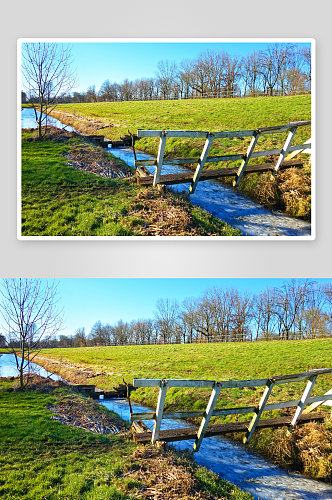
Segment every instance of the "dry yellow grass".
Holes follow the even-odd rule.
[[[323,479],[328,481],[332,481],[332,460],[331,456],[332,450],[332,444],[331,419],[327,419],[325,423],[312,422],[296,427],[290,435],[287,435],[287,431],[283,428],[276,431],[268,449],[269,456],[276,462],[284,466],[299,470],[312,477]]]

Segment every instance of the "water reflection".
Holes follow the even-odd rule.
[[[15,356],[12,354],[2,354],[0,357],[0,377],[14,377],[18,376],[18,371],[16,365]],[[35,363],[30,363],[29,368],[24,371],[24,373],[30,373],[37,374],[44,377],[48,377],[54,380],[61,380],[60,375],[52,374],[37,364]]]
[[[35,115],[33,108],[23,108],[21,112],[21,128],[36,128],[37,126]],[[66,128],[67,131],[75,131],[75,129],[69,126],[67,126],[55,118],[50,116],[47,118],[47,122],[48,125],[56,127],[61,129]],[[37,110],[37,116],[40,117],[40,112]],[[44,120],[42,124],[43,125],[47,124],[46,123]]]

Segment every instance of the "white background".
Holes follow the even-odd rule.
[[[34,0],[11,0],[2,11],[1,50],[1,151],[0,214],[1,220],[0,277],[228,277],[331,277],[331,201],[332,167],[330,157],[332,139],[331,114],[331,5],[329,1],[281,0],[272,3],[265,0],[201,1],[174,0],[106,1],[60,0],[53,2]],[[157,240],[67,241],[18,241],[16,234],[17,207],[16,82],[16,50],[18,38],[37,38],[242,38],[316,38],[316,71],[317,85],[316,108],[317,129],[316,186],[317,195],[316,210],[316,237],[314,241],[219,240],[197,241],[193,238],[185,241]]]

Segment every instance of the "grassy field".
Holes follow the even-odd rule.
[[[42,141],[34,140],[36,133],[24,131],[22,137],[22,236],[153,236],[157,235],[174,236],[203,236],[207,235],[230,236],[242,235],[239,231],[192,204],[186,196],[177,196],[168,191],[164,193],[152,188],[142,190],[133,178],[106,178],[66,165],[70,161],[76,165],[86,164],[98,169],[100,164],[111,166],[115,172],[120,170],[128,177],[133,171],[125,164],[100,148],[89,143],[78,137],[52,136]]]
[[[319,339],[315,340],[262,342],[258,343],[240,343],[154,346],[142,346],[59,349],[44,351],[38,362],[51,371],[61,373],[63,377],[77,383],[92,383],[101,388],[110,389],[126,381],[132,383],[133,378],[179,378],[219,380],[263,378],[270,376],[303,372],[315,368],[331,367],[331,357],[332,339]],[[165,410],[196,410],[205,409],[211,391],[200,389],[168,389],[165,405]],[[215,408],[257,405],[263,392],[262,388],[243,388],[245,389],[222,390]],[[271,454],[271,442],[286,440],[284,449],[289,450],[290,442],[286,435],[285,429],[274,431],[268,429],[255,432],[251,445],[264,453]],[[269,399],[269,403],[298,399],[305,388],[305,382],[298,383],[278,385],[273,391]],[[332,433],[328,439],[329,450],[322,460],[326,467],[318,473],[311,465],[307,467],[306,472],[313,475],[332,479]],[[152,407],[156,406],[158,393],[157,389],[139,389],[131,393],[131,399]],[[312,395],[320,395],[331,389],[332,383],[331,375],[319,377],[314,389]],[[274,457],[279,463],[288,464],[287,460],[302,471],[305,467],[294,462],[297,454],[292,452],[289,457],[283,456],[281,451],[282,456]],[[264,413],[264,418],[289,415],[293,408]],[[210,423],[234,421],[234,415],[225,417],[213,417]],[[328,428],[332,429],[329,418],[330,408],[325,406],[321,411],[326,411]],[[248,420],[248,415],[238,415],[235,420]],[[50,362],[54,359],[57,363]]]
[[[67,104],[59,105],[53,115],[83,132],[100,134],[115,140],[128,133],[128,128],[133,134],[139,129],[205,130],[209,131],[254,129],[258,127],[277,125],[297,121],[311,119],[311,95],[269,98],[247,98],[138,102],[95,103]],[[305,169],[292,169],[291,174],[287,172],[281,173],[276,180],[271,180],[269,174],[252,174],[245,176],[238,187],[264,204],[281,208],[292,215],[310,217],[310,166],[307,159]],[[196,157],[200,155],[205,140],[197,139],[178,139],[174,138],[167,141],[165,157]],[[245,153],[251,138],[214,140],[209,156]],[[287,134],[273,134],[259,138],[256,150],[274,149],[282,146]],[[158,138],[140,139],[136,147],[141,150],[156,156],[158,148]],[[295,143],[299,144],[311,136],[310,127],[301,127],[297,133]],[[239,161],[221,163],[218,167],[239,167]],[[264,163],[266,159],[261,158],[252,160],[252,163]],[[216,168],[217,164],[209,163],[204,168]],[[232,178],[225,181],[231,182]]]
[[[228,343],[164,345],[157,346],[89,347],[69,349],[59,349],[43,350],[42,357],[49,358],[57,361],[70,363],[76,367],[88,367],[101,374],[93,379],[95,384],[99,387],[107,389],[114,387],[122,383],[122,378],[131,383],[134,378],[182,378],[222,380],[260,378],[276,375],[301,372],[316,368],[325,368],[331,366],[331,359],[332,339],[316,339],[316,340]],[[321,390],[330,389],[332,385],[332,380],[326,376],[321,378],[317,386]],[[132,397],[136,399],[150,398],[151,390],[140,390],[134,392]],[[280,395],[284,393],[290,385],[279,385]],[[152,398],[143,400],[148,404],[156,402]],[[252,391],[244,391],[244,400],[246,393],[252,397]]]
[[[196,465],[188,455],[177,453],[169,449],[165,450],[148,447],[137,447],[126,433],[114,435],[98,435],[86,430],[64,425],[50,417],[55,413],[46,407],[64,401],[71,406],[78,405],[77,398],[69,389],[60,388],[48,393],[42,390],[27,390],[23,393],[15,390],[15,383],[1,379],[0,387],[0,497],[9,500],[132,500],[144,497],[148,500],[155,498],[154,491],[160,498],[172,500],[188,498],[231,500],[250,500],[252,497],[205,469]],[[95,412],[110,414],[105,408],[96,405]],[[81,401],[82,408],[91,407],[90,403]]]

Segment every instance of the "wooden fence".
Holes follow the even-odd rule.
[[[194,194],[198,181],[213,178],[235,176],[234,186],[238,185],[243,173],[260,172],[270,170],[276,173],[283,167],[295,166],[303,163],[292,159],[294,155],[290,156],[291,162],[285,163],[288,153],[307,150],[311,148],[309,141],[299,145],[291,145],[299,127],[311,126],[311,121],[298,121],[287,124],[269,127],[262,127],[254,130],[210,132],[202,131],[158,130],[138,130],[137,137],[160,137],[157,158],[152,160],[135,160],[135,167],[155,166],[155,176],[144,176],[139,178],[139,183],[143,185],[150,184],[173,184],[191,182],[189,193]],[[167,138],[180,138],[178,137],[206,139],[200,158],[179,158],[167,159],[167,165],[197,164],[195,172],[166,175],[161,176]],[[252,137],[250,145],[244,154],[232,154],[212,157],[208,155],[214,139],[244,138],[242,137]],[[270,150],[254,152],[255,147],[260,136],[282,133],[288,131],[287,139],[281,148]],[[242,160],[240,168],[224,168],[202,172],[206,162],[220,162]],[[248,165],[250,159],[261,157],[270,156],[273,155],[280,155],[276,164],[268,163],[257,165]]]
[[[256,427],[278,427],[287,425],[291,432],[297,423],[324,419],[324,413],[309,413],[322,404],[332,406],[331,394],[332,390],[321,396],[310,397],[313,388],[318,376],[332,373],[332,368],[324,368],[296,374],[276,376],[264,379],[220,381],[203,380],[165,379],[134,379],[133,386],[137,388],[144,387],[159,387],[159,394],[156,412],[131,413],[130,420],[154,420],[154,427],[153,432],[135,433],[134,438],[138,442],[174,441],[195,438],[194,451],[198,451],[204,437],[224,434],[232,432],[245,432],[244,443],[248,443]],[[164,406],[167,388],[198,388],[213,389],[206,409],[197,411],[164,411]],[[215,407],[221,389],[256,387],[265,387],[265,390],[257,406],[217,409]],[[268,404],[268,400],[274,387],[281,384],[298,382],[307,380],[306,386],[300,398],[295,400],[277,403]],[[198,429],[194,427],[160,431],[162,419],[169,418],[196,418],[202,417],[201,425]],[[254,413],[250,422],[239,422],[208,426],[211,416],[246,414],[247,413]],[[268,411],[296,406],[293,417],[282,417],[270,419],[260,420],[263,411]],[[311,406],[305,409],[306,404]]]

